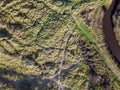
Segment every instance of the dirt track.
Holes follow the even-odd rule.
[[[119,64],[120,62],[120,48],[117,41],[115,37],[115,35],[113,31],[113,26],[112,15],[113,15],[116,8],[119,0],[113,0],[113,1],[108,10],[106,10],[106,11],[103,18],[103,30],[105,37],[105,39],[107,43],[107,45],[115,58]]]

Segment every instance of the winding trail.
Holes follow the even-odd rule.
[[[107,45],[115,58],[117,61],[119,65],[120,63],[120,46],[119,46],[117,41],[115,37],[115,35],[113,31],[113,26],[112,15],[113,15],[118,4],[119,0],[113,0],[111,5],[110,6],[108,10],[106,10],[106,11],[103,18],[103,30],[105,37],[105,39],[107,43]]]

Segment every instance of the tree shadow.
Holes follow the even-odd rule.
[[[15,70],[3,68],[0,68],[0,83],[2,83],[9,87],[9,86],[15,89],[16,90],[34,90],[35,87],[38,87],[38,83],[40,78],[37,78],[40,76],[35,75],[31,75],[25,74],[18,72],[15,71]],[[15,75],[19,77],[20,76],[24,79],[15,80],[8,78],[4,77],[4,75],[11,75],[9,76],[13,75],[11,76]]]

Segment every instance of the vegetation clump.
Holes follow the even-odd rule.
[[[89,89],[94,90],[112,89],[119,90],[120,86],[119,82],[115,76],[108,67],[105,61],[106,60],[101,53],[101,49],[105,47],[104,43],[101,39],[103,38],[101,34],[102,31],[101,26],[101,21],[103,13],[101,8],[102,2],[106,1],[107,2],[108,0],[75,0],[26,0],[4,0],[0,2],[0,11],[1,15],[0,16],[1,20],[0,21],[0,90],[60,90],[85,90]],[[97,38],[101,37],[98,44]],[[104,54],[106,57],[110,55]]]

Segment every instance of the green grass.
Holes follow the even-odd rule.
[[[90,30],[91,29],[87,29],[89,28],[84,24],[81,22],[77,22],[77,28],[79,29],[79,33],[84,36],[87,40],[94,42],[96,41],[94,36]]]

